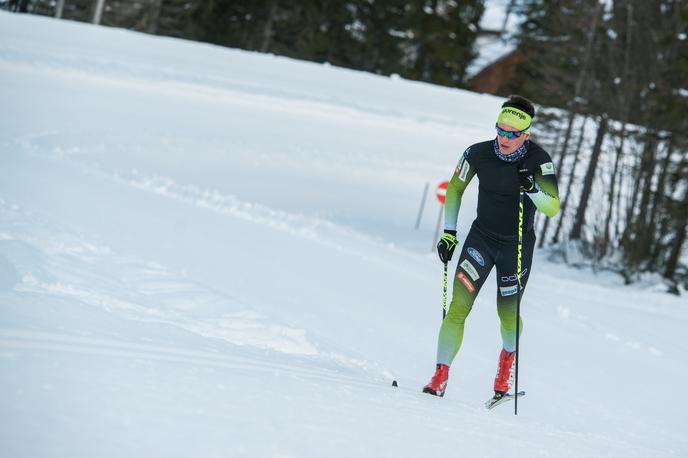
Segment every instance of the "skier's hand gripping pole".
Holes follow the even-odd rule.
[[[451,259],[454,251],[458,242],[455,230],[445,230],[440,240],[437,245],[437,249],[440,260],[443,262],[444,266],[443,289],[443,302],[442,306],[443,314],[443,321],[446,316],[447,310],[447,277],[448,263]]]
[[[451,259],[454,251],[457,245],[458,241],[455,230],[446,230],[446,228],[437,245],[437,250],[440,260],[446,265]]]

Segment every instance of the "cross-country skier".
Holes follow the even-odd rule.
[[[531,102],[520,96],[512,96],[503,104],[496,123],[497,138],[470,146],[463,154],[448,186],[446,196],[444,233],[436,248],[443,264],[449,262],[457,244],[456,225],[462,196],[471,179],[477,174],[479,181],[477,214],[461,250],[453,286],[453,295],[449,311],[441,326],[438,341],[436,373],[422,391],[443,397],[446,389],[450,365],[461,347],[465,321],[484,282],[495,265],[497,276],[497,310],[501,324],[502,348],[499,357],[498,371],[494,383],[495,398],[501,398],[510,388],[516,346],[517,260],[519,189],[523,188],[528,198],[524,199],[521,284],[524,289],[530,273],[535,239],[533,223],[536,208],[549,217],[556,215],[560,206],[555,169],[548,153],[530,139],[530,130],[535,111]]]

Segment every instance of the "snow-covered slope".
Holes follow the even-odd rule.
[[[681,394],[688,373],[685,300],[636,287],[624,288],[616,278],[566,269],[538,255],[523,306],[525,319],[520,387],[527,391],[516,418],[508,405],[486,413],[481,404],[490,394],[500,344],[492,280],[476,302],[444,399],[419,392],[432,373],[440,317],[442,267],[430,250],[439,204],[429,196],[420,230],[413,230],[424,185],[449,178],[462,150],[472,142],[489,138],[500,99],[269,56],[43,18],[0,13],[0,404],[0,449],[4,457],[149,456],[394,456],[617,456],[622,457],[685,456],[688,452],[686,404]],[[462,208],[460,235],[465,235],[475,210],[474,184]]]

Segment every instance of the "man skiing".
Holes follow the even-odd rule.
[[[443,397],[446,389],[450,365],[461,347],[465,321],[484,282],[495,265],[497,273],[497,309],[501,326],[502,348],[499,356],[498,371],[494,382],[495,400],[509,392],[516,347],[516,313],[519,284],[517,276],[517,261],[519,194],[521,187],[528,197],[523,201],[522,253],[520,282],[522,295],[530,273],[535,237],[533,225],[535,208],[550,217],[556,215],[560,207],[557,182],[553,164],[548,153],[530,139],[530,130],[535,111],[531,102],[520,96],[512,96],[503,104],[496,123],[497,137],[493,140],[477,143],[465,150],[446,191],[444,232],[437,246],[440,259],[445,264],[450,261],[457,243],[456,226],[462,195],[472,178],[477,174],[479,181],[477,214],[461,250],[453,286],[453,295],[449,311],[441,326],[438,340],[436,372],[429,383],[423,388],[423,392]],[[523,321],[519,320],[521,332]]]

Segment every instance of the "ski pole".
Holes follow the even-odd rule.
[[[447,290],[447,262],[445,262],[444,265],[444,271],[443,292],[443,302],[442,306],[443,314],[443,320],[445,319],[446,315]]]
[[[522,239],[523,227],[523,212],[524,190],[521,186],[519,193],[518,226],[517,266],[517,279],[518,285],[516,315],[516,344],[515,367],[515,383],[514,414],[517,415],[518,395],[518,381],[519,359],[520,318],[520,307],[522,287],[521,284],[521,271],[522,249],[523,243]]]

